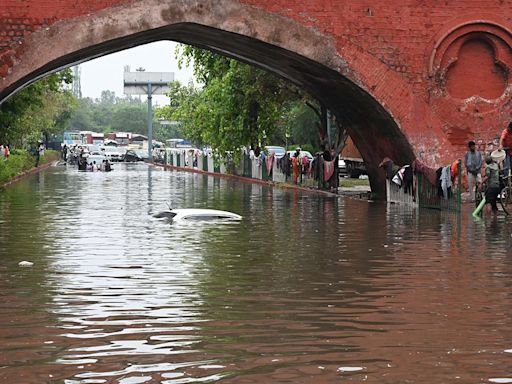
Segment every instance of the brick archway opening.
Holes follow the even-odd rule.
[[[300,54],[255,38],[195,23],[186,22],[173,24],[109,39],[69,52],[69,48],[61,50],[68,53],[60,55],[54,54],[55,58],[32,70],[0,91],[0,101],[27,85],[48,74],[69,66],[108,54],[155,41],[170,40],[184,43],[211,50],[270,71],[283,77],[294,83],[316,98],[335,114],[337,119],[344,125],[366,162],[372,190],[375,198],[385,198],[385,180],[383,171],[378,169],[378,165],[384,156],[392,157],[398,164],[408,164],[415,158],[412,146],[390,113],[372,96],[354,81],[340,71]],[[315,44],[315,41],[305,41],[305,46]],[[334,50],[328,54],[339,59]],[[327,47],[315,47],[324,51]]]

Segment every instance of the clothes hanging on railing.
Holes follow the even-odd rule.
[[[276,161],[277,168],[286,176],[290,176],[290,166],[291,166],[290,162],[290,158],[286,155],[281,158],[277,158]]]
[[[444,199],[448,199],[451,195],[451,189],[452,185],[451,176],[451,166],[447,166],[442,168],[440,179],[440,183]]]
[[[418,173],[418,172],[423,174],[429,182],[431,184],[434,186],[438,186],[438,178],[436,174],[436,169],[430,167],[421,162],[421,161],[417,159],[416,158],[411,165],[414,173]]]
[[[414,184],[413,179],[413,171],[411,166],[408,165],[404,167],[403,182],[404,193],[414,192],[413,191]]]
[[[405,165],[397,171],[395,175],[393,176],[392,181],[401,188],[403,187],[404,189],[404,193],[409,193],[410,190],[412,190],[413,184],[413,176],[412,167],[408,165]]]
[[[275,155],[276,154],[272,154],[268,156],[267,156],[265,160],[267,170],[267,174],[270,175],[272,171],[273,163]]]
[[[335,163],[336,159],[334,160],[328,161],[324,160],[324,181],[326,182],[330,180],[334,173],[335,169]]]
[[[393,183],[400,187],[402,186],[402,177],[403,179],[402,172],[403,174],[402,169],[399,169],[391,179]]]

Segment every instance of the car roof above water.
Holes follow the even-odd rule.
[[[173,220],[187,220],[191,219],[200,220],[223,220],[227,219],[232,220],[240,220],[242,217],[239,215],[231,212],[211,209],[195,209],[174,209],[170,212],[174,214]]]

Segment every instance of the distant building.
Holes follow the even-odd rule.
[[[90,131],[81,131],[80,134],[82,137],[82,143],[86,144],[90,144],[99,145],[103,144],[105,139],[105,135],[103,133],[99,133]]]
[[[130,143],[130,141],[132,134],[127,132],[117,132],[113,133],[108,133],[107,135],[107,139],[113,141],[114,141],[120,146],[128,146]]]
[[[184,139],[169,139],[165,141],[167,147],[172,148],[190,148],[192,147],[191,143]]]
[[[131,138],[130,142],[133,146],[137,145],[138,147],[143,149],[147,149],[148,145],[148,137],[143,135],[137,134],[133,134]]]

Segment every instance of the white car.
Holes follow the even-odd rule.
[[[347,170],[345,160],[339,157],[338,159],[338,163],[339,173],[340,175],[348,173],[347,172]]]
[[[211,209],[172,209],[172,210],[153,215],[157,218],[165,218],[172,219],[173,222],[180,222],[184,223],[191,222],[215,222],[238,221],[242,219],[242,216],[231,212]]]
[[[314,159],[313,155],[308,151],[301,150],[300,153],[299,158],[301,159],[304,157],[308,157],[309,162],[311,163]],[[290,158],[294,158],[293,157],[296,151],[292,150],[293,151],[287,151],[288,155],[289,153]]]
[[[281,158],[286,154],[286,150],[284,147],[278,146],[266,146],[265,149],[269,154],[275,154],[276,158],[280,159]]]
[[[124,149],[111,146],[105,146],[102,148],[102,152],[110,162],[117,162],[124,161],[125,153],[126,155],[126,150]]]
[[[84,152],[87,153],[89,154],[87,155],[99,155],[101,154],[101,150],[99,146],[98,145],[90,144],[85,144],[84,147]]]

